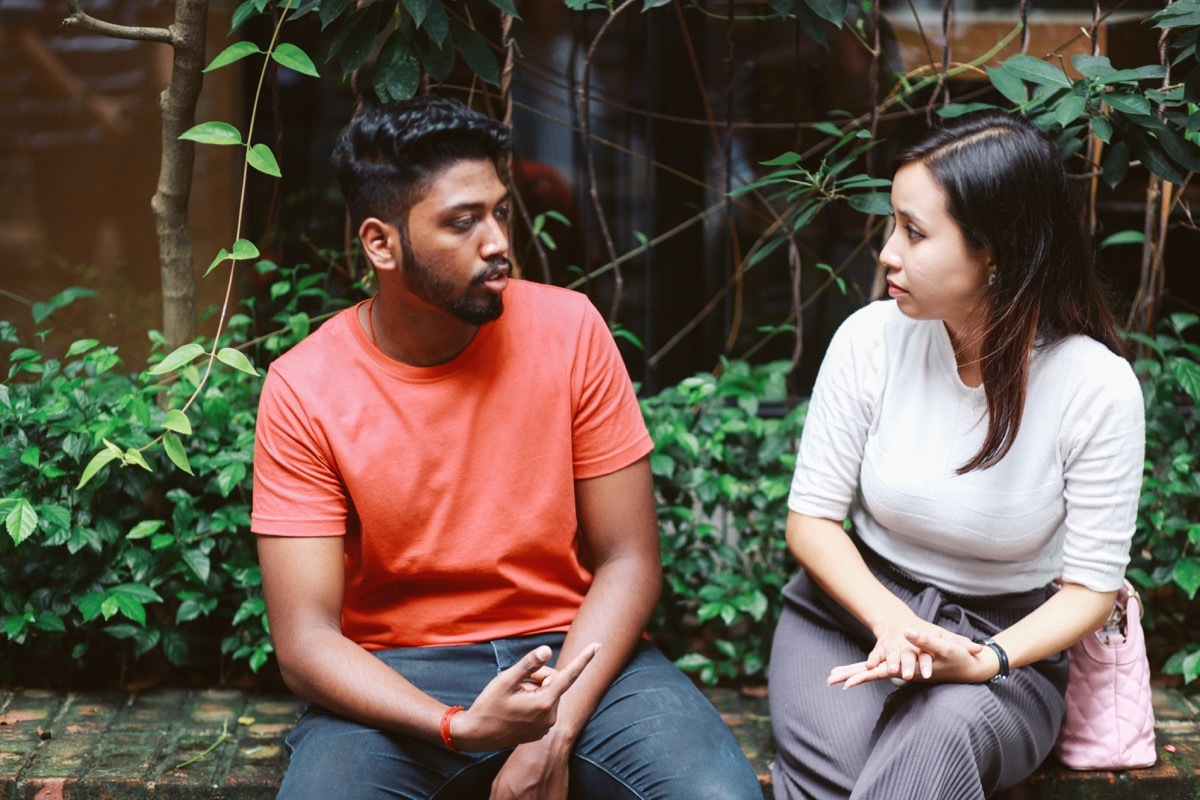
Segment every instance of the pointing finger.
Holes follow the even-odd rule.
[[[542,688],[548,688],[553,684],[558,695],[566,692],[594,657],[600,648],[600,644],[594,643],[586,648],[567,665],[556,672],[544,678],[542,682]]]

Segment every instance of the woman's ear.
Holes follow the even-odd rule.
[[[395,226],[374,217],[367,217],[358,228],[358,234],[365,255],[376,270],[396,270],[400,268],[402,259],[399,232]]]

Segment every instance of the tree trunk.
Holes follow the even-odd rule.
[[[194,143],[179,139],[179,135],[195,125],[195,111],[202,84],[208,5],[208,0],[176,0],[174,21],[170,27],[174,57],[170,83],[161,95],[162,123],[162,157],[157,189],[151,203],[154,212],[159,245],[163,311],[163,331],[168,352],[193,340],[196,335],[196,278],[188,215],[188,205],[194,169]]]

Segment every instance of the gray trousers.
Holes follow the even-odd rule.
[[[849,614],[802,571],[783,589],[786,605],[775,634],[769,676],[772,723],[778,751],[772,771],[776,800],[855,798],[979,800],[1024,780],[1049,755],[1061,724],[1068,667],[1065,653],[1013,671],[1008,680],[994,684],[912,684],[899,688],[886,681],[876,681],[847,690],[824,683],[832,667],[862,661],[876,642],[869,630]],[[981,598],[950,595],[900,573],[860,544],[871,571],[921,618],[973,639],[991,635],[1023,617],[1046,600],[1048,590]]]

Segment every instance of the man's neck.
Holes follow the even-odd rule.
[[[468,347],[478,330],[478,326],[457,319],[437,309],[398,302],[381,294],[359,307],[358,320],[364,331],[381,353],[397,362],[416,367],[431,367],[451,361]]]

